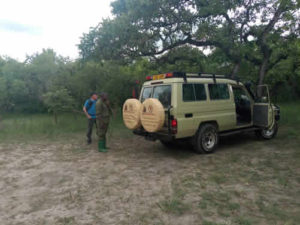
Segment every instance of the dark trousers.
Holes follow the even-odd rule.
[[[91,139],[93,127],[95,123],[96,126],[96,119],[88,119],[88,125],[87,134],[86,134],[88,142],[91,142],[92,139]]]

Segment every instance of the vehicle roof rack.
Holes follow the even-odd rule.
[[[198,72],[200,73],[195,73],[177,72],[173,72],[173,77],[183,77],[185,83],[186,81],[187,83],[187,78],[212,78],[215,84],[217,83],[217,80],[215,79],[227,79],[236,81],[238,85],[240,82],[240,81],[239,77],[233,78],[229,75],[223,75],[212,73],[204,73]]]

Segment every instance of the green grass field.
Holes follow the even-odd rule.
[[[49,140],[58,139],[71,138],[79,135],[84,134],[87,128],[87,121],[86,117],[82,114],[73,114],[63,114],[59,115],[57,124],[55,124],[52,115],[46,114],[34,114],[30,115],[18,114],[8,114],[2,115],[0,123],[0,140],[16,140],[23,141],[27,140],[46,139],[51,139]],[[110,135],[127,135],[131,132],[126,129],[123,124],[122,119],[120,113],[111,119],[110,127],[108,133]]]

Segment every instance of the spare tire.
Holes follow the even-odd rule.
[[[152,98],[147,98],[143,103],[141,109],[141,121],[142,125],[146,131],[151,132],[155,132],[159,131],[162,127],[164,123],[165,119],[165,113],[164,108],[160,101],[156,99]]]
[[[139,128],[141,125],[140,114],[141,110],[141,106],[142,104],[136,99],[127,99],[123,105],[123,120],[126,127],[133,130]]]

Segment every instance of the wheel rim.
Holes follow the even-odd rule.
[[[209,150],[213,148],[216,142],[216,136],[215,132],[211,131],[209,131],[205,133],[202,138],[202,145],[205,149]]]
[[[273,135],[275,130],[275,126],[274,126],[270,129],[266,129],[262,130],[262,132],[263,136],[268,137],[272,136]]]

